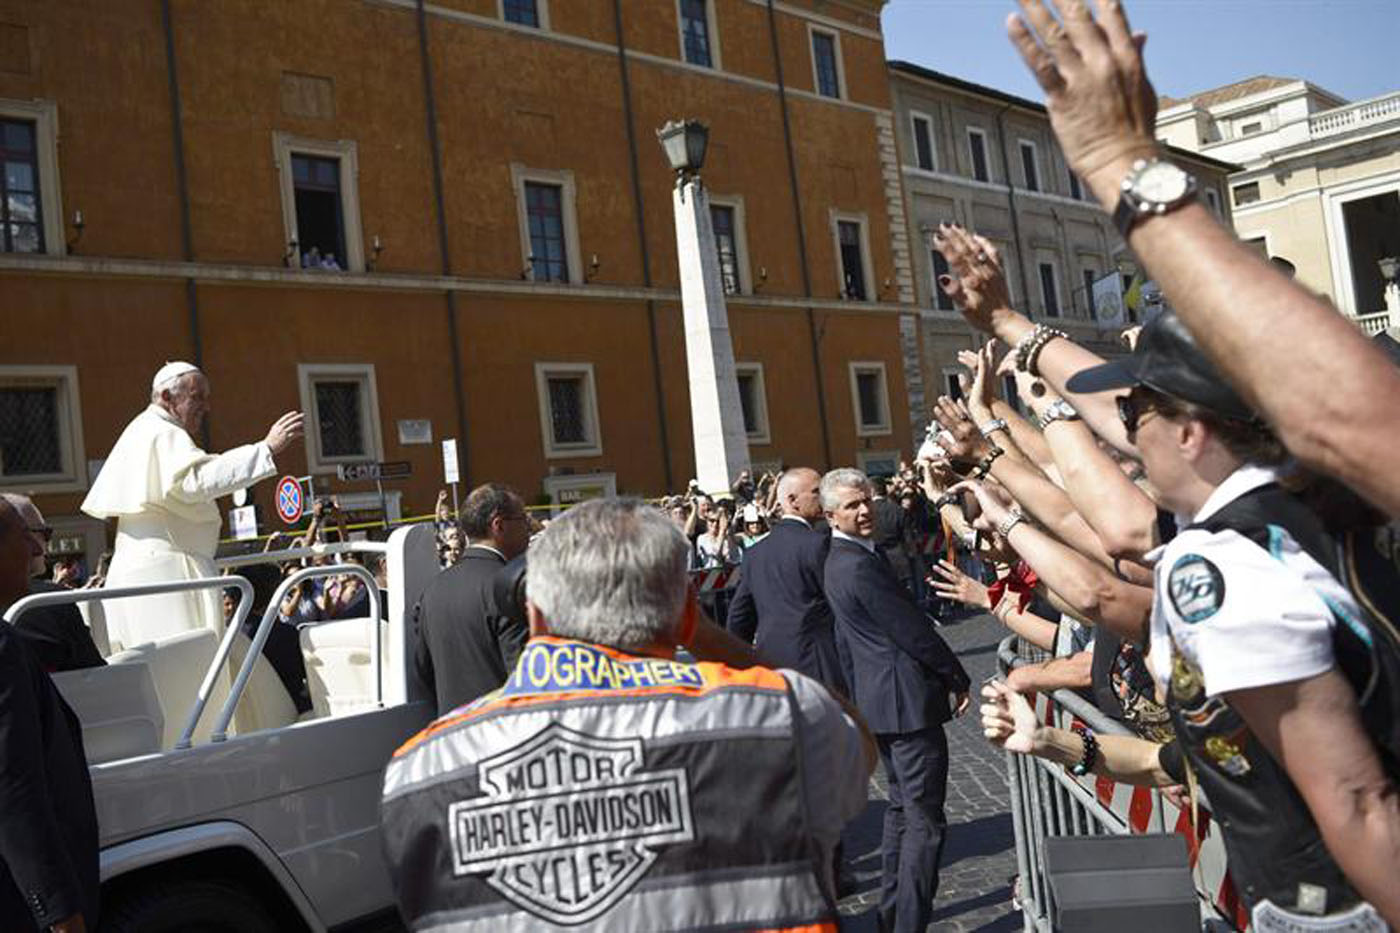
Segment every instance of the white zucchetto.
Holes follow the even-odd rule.
[[[152,392],[159,391],[162,387],[184,375],[195,372],[200,372],[199,368],[187,362],[181,361],[173,361],[165,364],[157,371],[152,381]]]

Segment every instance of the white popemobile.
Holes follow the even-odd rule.
[[[239,575],[113,590],[85,590],[29,596],[10,607],[6,622],[39,603],[79,602],[108,666],[53,675],[54,682],[81,719],[100,827],[103,933],[173,933],[192,929],[254,933],[348,929],[395,908],[380,841],[379,806],[383,769],[395,748],[432,720],[433,704],[411,674],[413,649],[409,614],[423,588],[438,571],[431,526],[396,529],[387,543],[354,542],[219,561],[224,568],[304,556],[367,552],[387,555],[387,622],[378,622],[383,597],[366,570],[355,563],[309,567],[284,580],[250,644],[238,631],[252,602],[252,586]],[[298,580],[345,572],[365,579],[372,599],[369,616],[304,626],[299,633],[314,708],[301,716],[261,652],[284,592]],[[117,595],[232,587],[243,591],[237,615],[223,632],[202,628],[164,635],[142,644],[109,644],[100,606]]]

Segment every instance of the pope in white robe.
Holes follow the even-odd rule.
[[[105,585],[109,588],[216,576],[214,557],[223,520],[214,500],[276,474],[274,457],[302,435],[303,415],[290,411],[275,422],[265,439],[218,454],[205,453],[194,440],[208,411],[209,384],[204,374],[188,363],[168,363],[154,376],[150,405],[130,422],[112,449],[81,508],[92,517],[117,520],[116,541]],[[201,627],[223,630],[219,590],[207,590],[104,601],[109,636],[114,651]]]

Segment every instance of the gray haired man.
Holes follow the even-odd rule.
[[[942,724],[968,709],[970,680],[964,668],[875,547],[872,486],[863,472],[847,468],[830,471],[821,480],[820,493],[833,538],[825,567],[824,587],[835,618],[836,639],[846,665],[852,698],[875,733],[890,792],[882,839],[882,888],[878,912],[882,929],[899,933],[921,933],[930,925],[946,825],[944,805],[948,772],[948,747]]]
[[[550,525],[531,548],[526,588],[531,639],[503,687],[431,725],[397,752],[386,771],[382,815],[386,851],[403,918],[411,929],[527,930],[549,924],[620,930],[837,929],[830,855],[845,822],[862,808],[875,748],[859,719],[816,682],[795,672],[721,663],[744,658],[747,648],[700,615],[686,576],[689,547],[683,534],[662,513],[635,500],[605,499],[581,504]],[[704,660],[677,660],[678,644]]]

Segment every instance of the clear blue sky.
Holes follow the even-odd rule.
[[[1146,51],[1149,73],[1159,94],[1182,97],[1259,74],[1303,78],[1349,100],[1361,100],[1400,89],[1400,3],[1395,0],[1124,0],[1133,29],[1149,33]],[[1044,96],[1006,38],[1003,25],[1006,14],[1018,8],[1014,0],[891,0],[882,14],[887,57],[904,60],[1040,102]]]

